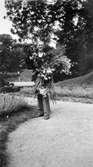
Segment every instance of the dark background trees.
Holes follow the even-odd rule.
[[[10,35],[3,34],[1,35],[0,36],[0,71],[4,72],[8,70],[10,67],[11,61],[10,63],[12,56],[12,50],[11,52],[12,48],[13,41]]]
[[[24,45],[16,43],[16,41],[12,39],[13,38],[9,35],[7,34],[3,34],[1,35],[0,36],[0,72],[16,72],[25,67],[25,55],[23,49],[24,51],[23,46]]]
[[[73,19],[73,12],[74,14],[74,19],[76,15],[77,17],[77,25],[75,22],[74,26],[69,25],[68,23],[70,22],[71,24],[71,20],[68,20],[69,17],[67,17],[67,24],[68,29],[67,32],[69,32],[69,39],[67,43],[66,41],[67,46],[67,50],[66,48],[67,54],[70,58],[71,56],[71,58],[76,65],[72,67],[73,75],[74,76],[82,75],[93,70],[93,35],[93,14],[92,9],[93,5],[93,1],[89,0],[87,1],[81,2],[81,6],[80,3],[80,1],[76,1],[79,3],[78,8],[76,7],[73,8],[73,7],[71,3],[73,2],[69,1],[70,3],[66,10],[70,9],[69,12],[67,12],[70,16],[71,18],[71,14]],[[66,35],[65,36],[66,38]]]

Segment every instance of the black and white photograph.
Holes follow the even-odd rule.
[[[0,167],[93,167],[93,0],[0,0]]]

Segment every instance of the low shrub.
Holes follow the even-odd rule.
[[[23,98],[24,97],[18,97],[14,95],[4,94],[0,94],[0,115],[5,114],[9,114],[18,110],[19,110],[23,108],[30,107],[28,105]]]

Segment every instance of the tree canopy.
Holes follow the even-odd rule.
[[[17,34],[19,35],[20,40],[24,40],[28,39],[30,42],[31,43],[30,48],[29,60],[33,60],[34,67],[35,71],[36,72],[43,73],[41,72],[46,71],[46,76],[47,74],[47,69],[51,68],[51,71],[52,73],[57,65],[53,58],[54,55],[52,50],[57,49],[50,45],[52,44],[50,43],[55,43],[55,47],[56,47],[56,44],[59,38],[57,37],[56,32],[59,28],[60,30],[60,25],[58,24],[62,24],[63,20],[62,17],[63,9],[61,3],[62,3],[60,0],[56,2],[53,4],[49,4],[42,0],[39,0],[35,1],[15,1],[17,2],[11,1],[6,2],[7,14],[8,15],[13,24],[12,33]],[[65,54],[64,50],[61,54],[63,56],[63,60],[61,57],[59,64],[58,65],[66,63],[66,60],[70,63],[69,59],[64,59]],[[66,73],[67,71],[67,66],[65,65],[62,66],[62,71]],[[59,55],[55,56],[58,58]],[[64,71],[63,69],[64,67]]]
[[[82,62],[83,64],[85,59],[85,63],[84,66],[86,64],[87,56],[90,47],[89,43],[91,43],[92,39],[91,35],[92,35],[92,23],[93,18],[92,9],[91,9],[93,5],[92,0],[91,1],[85,0],[61,0],[49,1],[52,2],[41,0],[27,0],[29,1],[21,0],[6,0],[7,17],[8,16],[9,17],[13,24],[13,28],[11,29],[12,33],[17,34],[18,34],[19,37],[21,41],[29,40],[30,45],[31,44],[29,48],[28,59],[29,64],[33,64],[34,68],[37,69],[41,68],[43,63],[45,69],[46,63],[45,64],[46,61],[48,65],[51,62],[54,55],[54,50],[58,48],[55,46],[61,46],[62,50],[61,55],[62,57],[66,56],[71,60],[74,65],[72,68],[75,74],[82,66]],[[59,58],[61,64],[62,65],[62,59]],[[57,67],[54,63],[54,67],[56,66],[56,69],[61,68]],[[62,71],[66,72],[66,70],[63,70],[63,66],[61,66],[62,67]],[[91,48],[92,50],[92,45]],[[52,65],[53,67],[53,62]]]

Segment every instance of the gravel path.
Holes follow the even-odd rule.
[[[9,152],[11,156],[10,165],[9,167],[93,167],[93,104],[83,104],[79,103],[63,102],[57,102],[56,105],[51,104],[52,112],[51,117],[49,120],[45,120],[42,118],[38,118],[31,120],[20,125],[18,129],[10,134],[9,138],[8,147],[8,152]]]

